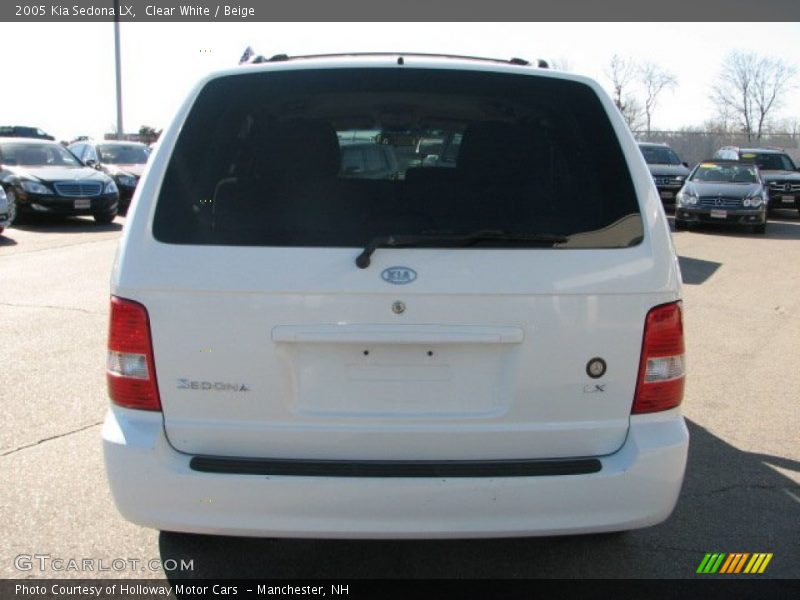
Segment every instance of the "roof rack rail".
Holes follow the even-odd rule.
[[[523,58],[515,57],[508,59],[439,53],[401,52],[346,52],[342,53],[316,54],[291,56],[284,53],[276,54],[268,59],[260,55],[251,60],[251,63],[282,62],[292,60],[344,57],[400,57],[444,58],[482,61],[523,66],[530,66],[531,62]],[[539,68],[549,68],[548,62],[540,59],[536,62]]]

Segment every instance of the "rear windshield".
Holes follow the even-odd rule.
[[[428,234],[456,235],[488,230],[525,234],[550,234],[568,238],[562,247],[626,247],[641,241],[642,225],[632,181],[614,131],[596,94],[585,84],[542,77],[474,72],[400,68],[302,70],[229,76],[209,82],[200,93],[182,129],[166,171],[155,214],[154,236],[162,242],[190,244],[331,247],[361,247],[377,236]]]

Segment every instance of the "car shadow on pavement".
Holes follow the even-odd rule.
[[[684,284],[693,285],[700,285],[706,282],[722,265],[721,263],[688,257],[678,256],[678,259],[681,271],[682,280]]]
[[[116,221],[108,224],[98,224],[90,217],[85,218],[79,217],[56,217],[50,216],[46,217],[31,215],[26,217],[24,221],[19,221],[14,223],[13,227],[22,231],[52,233],[82,233],[101,232],[120,231],[122,228],[122,223]]]
[[[0,247],[7,246],[12,246],[17,245],[17,242],[13,239],[9,237],[5,234],[9,233],[7,231],[2,234],[0,234]]]
[[[776,457],[742,451],[697,424],[688,421],[691,439],[686,478],[676,510],[664,524],[622,534],[528,538],[461,540],[351,540],[261,539],[207,536],[161,532],[158,542],[162,560],[192,561],[192,570],[167,572],[168,579],[239,578],[279,579],[284,578],[467,578],[697,578],[696,571],[706,552],[770,552],[775,554],[763,577],[795,578],[800,576],[800,486],[774,467],[800,474],[800,462],[786,457]]]

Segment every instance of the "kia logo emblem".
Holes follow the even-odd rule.
[[[408,284],[416,280],[418,274],[413,269],[402,266],[393,266],[382,271],[381,275],[382,279],[388,283],[396,285],[401,285]]]

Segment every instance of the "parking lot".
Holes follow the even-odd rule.
[[[131,525],[117,514],[106,484],[100,445],[100,429],[106,407],[104,368],[109,274],[124,219],[100,227],[87,218],[28,223],[9,229],[0,238],[0,323],[1,337],[0,392],[4,414],[0,428],[0,497],[5,541],[0,558],[0,577],[220,577],[457,578],[604,577],[692,578],[705,552],[769,552],[775,555],[762,577],[800,578],[800,347],[800,216],[785,210],[770,222],[766,235],[711,228],[673,234],[684,275],[684,302],[689,376],[683,408],[692,435],[687,475],[676,511],[664,525],[620,535],[492,540],[417,541],[341,541],[220,538],[161,533]],[[93,560],[91,571],[53,569],[53,559]],[[168,573],[148,561],[191,561],[191,569]],[[19,557],[49,555],[46,570]]]

